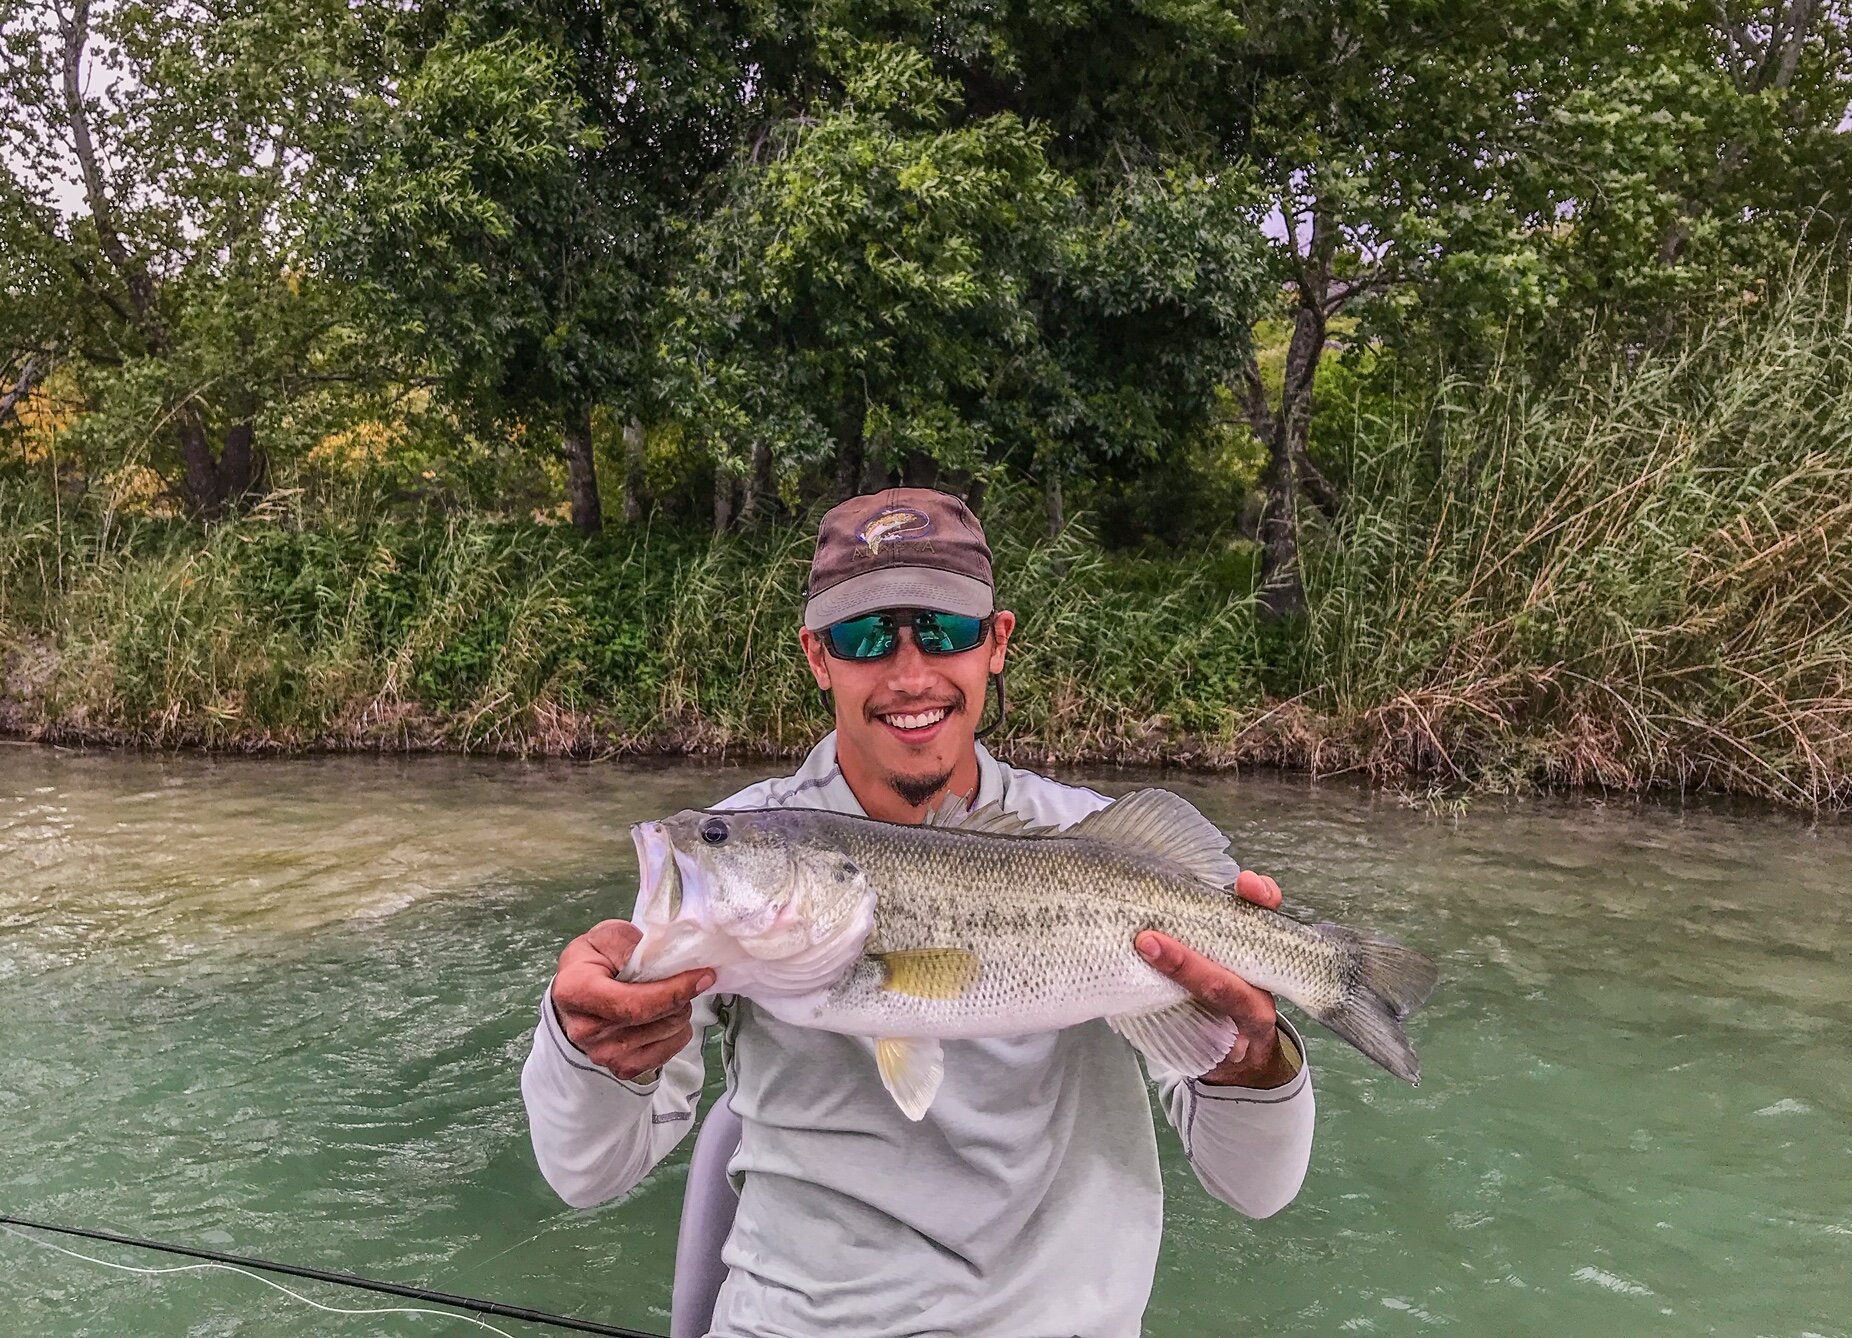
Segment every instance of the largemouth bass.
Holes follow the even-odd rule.
[[[1239,872],[1224,835],[1180,795],[1152,788],[1129,794],[1065,829],[1037,827],[994,804],[968,813],[954,800],[917,827],[818,810],[692,810],[632,827],[643,875],[634,921],[643,933],[619,978],[648,981],[700,966],[716,970],[715,990],[747,996],[783,1022],[874,1038],[881,1080],[910,1119],[922,1119],[943,1077],[942,1039],[1010,1036],[1061,1028],[1103,1017],[1156,1065],[1197,1076],[1220,1064],[1235,1040],[1234,1023],[1204,1007],[1136,954],[1133,938],[1144,929],[1160,930],[1294,1004],[1397,1076],[1418,1084],[1418,1060],[1400,1024],[1437,983],[1434,963],[1397,943],[1329,923],[1307,924],[1239,899],[1230,890]]]

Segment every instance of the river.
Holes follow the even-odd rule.
[[[665,1331],[685,1148],[623,1203],[578,1213],[555,1201],[533,1167],[516,1083],[540,992],[563,941],[598,919],[627,914],[636,879],[626,824],[725,794],[765,771],[719,766],[541,765],[453,758],[253,760],[68,752],[0,745],[0,1211],[133,1232]],[[1157,1338],[1257,1334],[1848,1335],[1852,1291],[1852,832],[1760,810],[1577,800],[1485,800],[1456,815],[1351,788],[1274,779],[1167,778],[1233,836],[1233,852],[1318,911],[1422,945],[1443,963],[1440,992],[1411,1026],[1427,1081],[1411,1090],[1308,1024],[1321,1107],[1313,1167],[1298,1201],[1272,1220],[1250,1223],[1199,1190],[1165,1126],[1168,1230],[1146,1329]],[[0,1333],[27,1335],[456,1335],[483,1330],[432,1316],[335,1317],[222,1271],[142,1276],[107,1270],[0,1233]],[[85,1253],[141,1268],[179,1262],[121,1247],[78,1245]],[[313,1283],[300,1288],[325,1305],[391,1304]],[[1106,774],[1080,777],[1116,792],[1149,778]],[[549,1331],[498,1319],[522,1338]]]

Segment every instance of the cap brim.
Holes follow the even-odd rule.
[[[990,585],[966,575],[935,568],[893,566],[852,577],[810,598],[805,607],[804,624],[813,630],[868,613],[897,608],[921,609],[984,618],[994,612],[994,591]]]

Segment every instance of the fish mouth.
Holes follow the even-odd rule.
[[[691,886],[698,886],[698,879],[684,876],[694,871],[685,868],[683,861],[660,822],[643,822],[632,825],[631,832],[638,858],[640,883],[637,918],[647,923],[665,924],[681,918],[687,893]]]

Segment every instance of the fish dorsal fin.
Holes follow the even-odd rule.
[[[1153,788],[1133,792],[1092,813],[1064,831],[1064,836],[1081,837],[1126,849],[1146,851],[1176,863],[1206,884],[1223,889],[1232,887],[1241,870],[1238,864],[1227,852],[1228,838],[1189,802],[1173,792]]]
[[[1035,824],[1020,814],[1006,810],[1001,801],[994,801],[975,809],[966,809],[963,796],[949,793],[938,808],[927,810],[922,825],[997,835],[1032,836],[1053,834],[1053,829]]]

